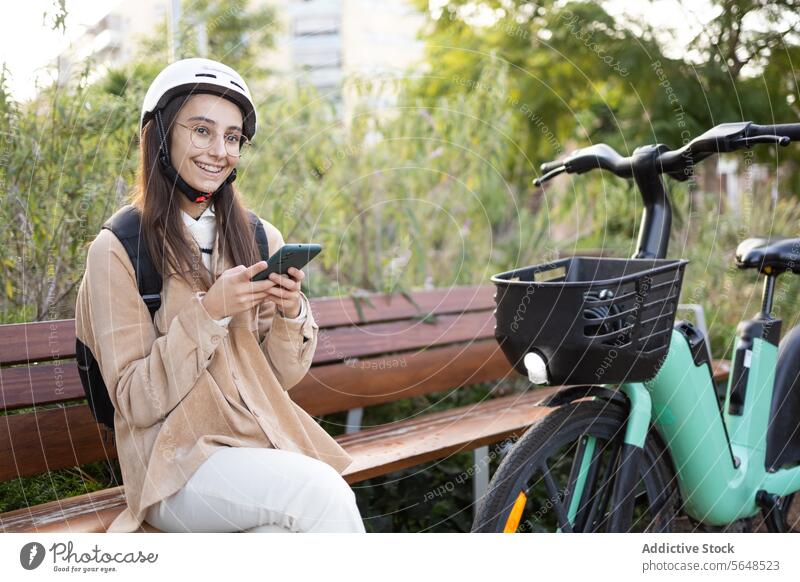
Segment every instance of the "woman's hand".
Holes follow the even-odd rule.
[[[202,303],[212,319],[220,319],[246,311],[263,302],[269,297],[269,291],[277,284],[270,280],[251,282],[252,277],[267,268],[267,262],[262,260],[247,268],[241,265],[225,270],[217,279],[202,299]]]
[[[303,271],[291,266],[288,271],[288,275],[281,275],[273,272],[268,279],[275,284],[267,292],[267,299],[273,301],[280,312],[287,318],[294,318],[299,315],[301,306],[302,298],[300,294],[301,287],[301,283],[305,276]]]

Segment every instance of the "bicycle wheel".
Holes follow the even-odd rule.
[[[472,532],[542,532],[547,531],[586,532],[607,530],[611,495],[623,441],[627,412],[621,405],[604,401],[583,401],[558,408],[527,430],[501,463],[477,509]],[[629,531],[670,532],[677,509],[677,497],[671,465],[666,452],[654,435],[650,434],[646,440],[639,481],[635,491],[633,520]]]

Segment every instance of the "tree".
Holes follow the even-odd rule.
[[[797,0],[768,1],[723,0],[717,4],[717,15],[679,59],[666,57],[668,37],[647,23],[611,16],[600,3],[580,1],[563,3],[550,1],[535,3],[519,0],[451,0],[437,13],[429,11],[426,0],[417,0],[416,5],[430,16],[422,37],[427,41],[426,58],[432,72],[418,83],[417,92],[430,97],[483,89],[474,84],[484,67],[497,60],[509,63],[512,89],[508,99],[520,122],[520,136],[526,135],[530,159],[541,161],[561,155],[566,143],[608,142],[627,154],[638,144],[659,142],[675,147],[719,122],[749,119],[762,123],[789,122],[798,118],[797,85],[791,63],[799,61]]]

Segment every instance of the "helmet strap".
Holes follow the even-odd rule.
[[[236,180],[237,172],[235,167],[224,182],[220,185],[218,189],[212,192],[204,192],[196,189],[191,186],[180,176],[171,163],[163,121],[160,110],[156,110],[154,118],[159,139],[159,165],[163,174],[182,192],[184,193],[191,202],[200,203],[204,202],[222,191],[226,185]]]

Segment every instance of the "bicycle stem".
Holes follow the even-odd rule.
[[[668,192],[655,162],[658,156],[668,149],[662,144],[639,147],[633,153],[633,173],[634,179],[643,199],[644,208],[639,231],[637,245],[637,252],[633,258],[665,258],[667,253],[671,226],[672,211],[668,196]]]
[[[777,274],[770,274],[765,277],[764,285],[764,289],[762,297],[762,305],[761,312],[766,318],[770,318],[772,309],[775,284],[777,278]]]

